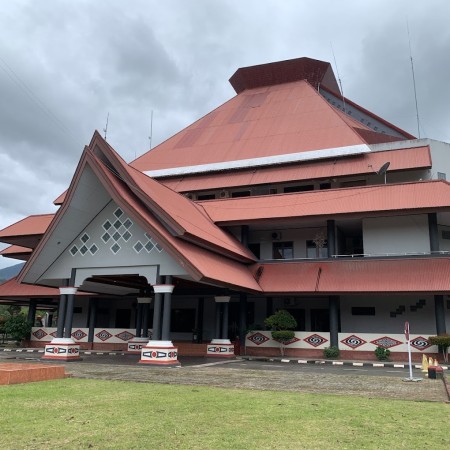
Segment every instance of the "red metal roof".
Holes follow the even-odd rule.
[[[26,261],[32,253],[32,249],[20,246],[14,245],[12,245],[2,250],[0,253],[1,256],[7,257],[20,260]]]
[[[253,89],[258,87],[282,84],[302,80],[306,80],[317,89],[321,86],[327,86],[331,89],[339,91],[338,85],[331,67],[330,63],[305,57],[300,58],[258,65],[241,68],[238,69],[229,80],[236,92],[239,93],[247,89]]]
[[[18,283],[16,278],[13,278],[0,285],[0,298],[9,297],[7,298],[16,297],[59,297],[59,288],[51,288],[39,286],[22,284]]]
[[[0,231],[0,242],[32,248],[35,248],[40,238],[44,233],[48,227],[54,216],[54,214],[45,214],[43,215],[35,215],[29,216],[7,227]]]
[[[306,80],[291,83],[246,90],[193,124],[131,163],[132,166],[142,171],[181,167],[264,157],[365,144],[366,142],[314,88]]]
[[[214,222],[226,224],[269,219],[273,220],[283,218],[342,215],[346,214],[376,212],[446,208],[450,208],[450,183],[440,180],[410,183],[379,185],[285,194],[214,200],[199,202]]]
[[[389,172],[396,171],[431,167],[431,158],[429,146],[369,153],[347,158],[340,158],[332,160],[310,162],[293,165],[251,169],[243,171],[223,172],[206,175],[198,175],[161,179],[157,180],[163,184],[178,192],[194,192],[198,190],[203,190],[276,183],[303,180],[318,180],[344,176],[374,173],[374,169],[380,168],[386,161],[390,161]]]
[[[450,288],[450,258],[387,259],[341,260],[305,262],[291,262],[269,263],[252,266],[254,274],[260,273],[259,284],[265,293],[275,293],[341,294],[378,293],[409,293],[415,292],[428,293],[448,292]]]

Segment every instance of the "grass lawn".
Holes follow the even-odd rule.
[[[183,386],[75,379],[7,386],[0,386],[0,449],[104,448],[113,449],[298,449],[450,449],[450,405],[441,403],[413,402],[341,396]]]

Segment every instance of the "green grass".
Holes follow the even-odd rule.
[[[412,402],[327,395],[319,395],[284,392],[225,389],[206,387],[163,385],[110,381],[67,379],[65,380],[0,387],[0,449],[65,449],[91,448],[124,449],[374,449],[449,449],[450,445],[448,426],[450,422],[450,405],[438,403]]]

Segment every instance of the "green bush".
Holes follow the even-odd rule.
[[[280,342],[284,343],[289,341],[295,337],[295,332],[290,330],[276,330],[272,332],[272,338]]]
[[[375,351],[374,351],[376,358],[380,361],[384,361],[388,360],[391,352],[390,351],[390,350],[383,347],[377,347]]]
[[[438,346],[440,352],[443,354],[444,360],[447,364],[448,360],[448,352],[450,345],[450,335],[448,334],[442,334],[444,335],[432,336],[428,337],[428,342],[429,340],[430,344]]]
[[[4,327],[5,331],[7,335],[12,337],[15,341],[19,342],[29,337],[32,327],[23,314],[18,315],[9,317],[6,321]]]
[[[338,358],[340,354],[340,350],[339,349],[337,346],[332,346],[324,348],[324,354],[325,358]]]

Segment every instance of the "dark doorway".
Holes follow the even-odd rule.
[[[130,328],[131,318],[131,309],[118,309],[116,310],[115,323],[115,328],[123,328],[127,329]]]
[[[239,334],[239,302],[229,302],[229,319],[228,334],[230,339],[234,340]],[[254,319],[255,315],[254,310],[255,310],[255,306],[253,302],[247,302],[247,309],[246,320],[247,326],[254,324]]]
[[[297,328],[296,326],[295,331],[305,331],[306,328],[305,311],[304,309],[286,309],[295,319],[297,323]]]

